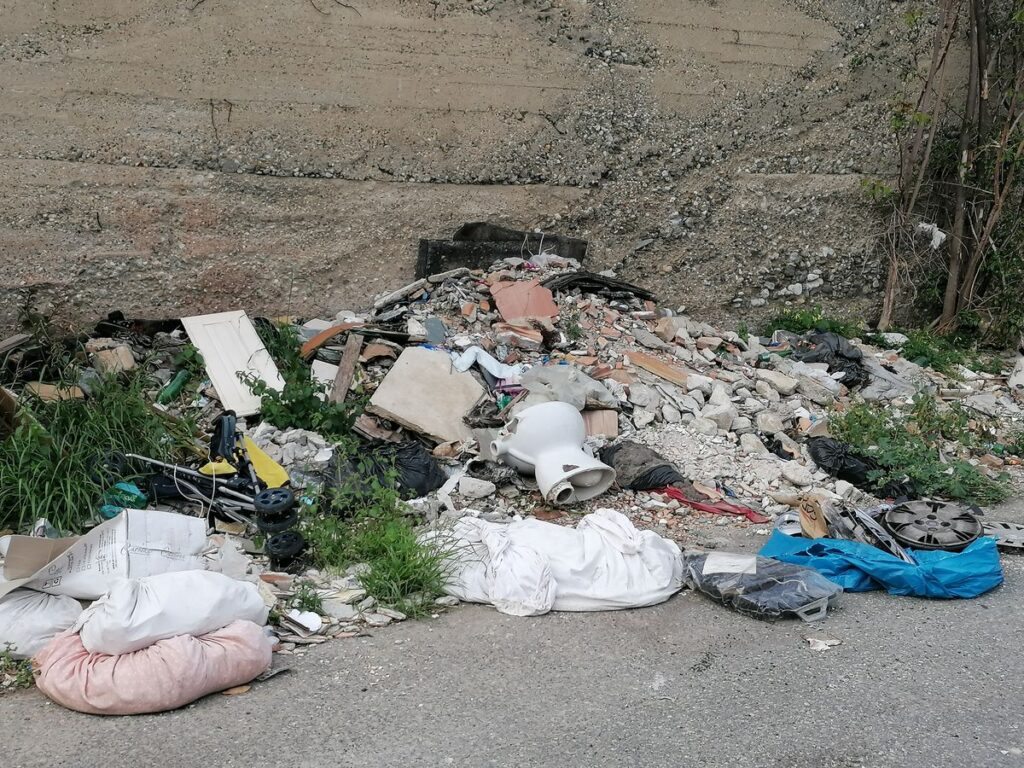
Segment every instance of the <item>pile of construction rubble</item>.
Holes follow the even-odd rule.
[[[357,426],[366,436],[395,441],[422,439],[464,479],[434,504],[416,505],[446,515],[481,514],[496,521],[534,513],[540,504],[551,515],[559,514],[522,474],[505,473],[497,484],[490,447],[507,421],[530,406],[554,400],[569,403],[582,412],[590,452],[624,441],[638,442],[659,452],[708,501],[726,495],[772,518],[791,508],[775,498],[807,491],[862,504],[878,503],[856,487],[818,467],[808,452],[806,438],[828,436],[828,412],[855,397],[876,402],[880,408],[906,406],[919,391],[930,392],[943,401],[953,400],[999,423],[1007,435],[1024,424],[1024,414],[1005,377],[967,371],[958,382],[902,358],[898,353],[843,339],[846,368],[796,361],[791,354],[804,339],[782,331],[769,339],[723,331],[657,306],[645,289],[581,271],[577,263],[555,257],[529,261],[510,256],[483,270],[457,269],[422,279],[378,299],[371,313],[339,312],[347,335],[367,338],[350,390],[369,397],[369,407]],[[573,510],[613,505],[643,524],[657,524],[685,542],[685,530],[708,520],[688,513],[686,506],[654,494],[617,487]],[[1013,469],[1018,460],[983,455],[971,459],[984,474]],[[404,347],[374,339],[375,329],[398,328],[409,335]],[[339,361],[345,346],[335,337],[316,353],[327,360]],[[307,338],[332,328],[332,321],[313,320],[301,327]],[[846,377],[856,377],[856,388],[846,386]]]
[[[151,711],[169,702],[121,703],[105,710],[62,677],[66,655],[89,652],[68,639],[115,594],[96,568],[86,589],[63,591],[45,578],[55,552],[76,547],[106,529],[135,537],[147,512],[170,516],[160,522],[183,547],[175,563],[136,565],[132,574],[214,571],[250,586],[265,611],[222,611],[222,621],[176,634],[145,627],[136,654],[194,634],[197,663],[215,663],[205,643],[239,642],[251,652],[237,671],[238,683],[266,670],[262,644],[285,656],[333,637],[349,637],[405,619],[405,613],[366,594],[361,563],[340,574],[310,569],[301,508],[311,508],[325,487],[371,478],[394,484],[425,542],[456,539],[447,594],[424,596],[433,612],[466,601],[485,602],[514,615],[634,607],[663,601],[687,584],[720,601],[761,618],[821,618],[845,588],[905,588],[873,573],[873,586],[823,566],[780,539],[833,537],[840,558],[843,544],[865,546],[914,568],[927,559],[879,522],[887,513],[917,515],[891,503],[914,497],[909,485],[869,483],[872,459],[854,454],[829,435],[829,415],[859,399],[898,412],[924,392],[945,408],[950,401],[995,425],[990,447],[1024,426],[1024,361],[1007,362],[1008,376],[962,370],[955,380],[885,350],[831,333],[776,331],[770,338],[721,330],[658,305],[650,290],[581,268],[579,241],[521,233],[523,242],[474,240],[472,226],[454,242],[423,241],[416,281],[377,297],[370,309],[341,309],[334,318],[291,321],[311,383],[325,407],[353,404],[358,449],[311,430],[269,421],[258,392],[289,392],[257,329],[270,324],[237,311],[148,324],[109,317],[83,345],[92,366],[74,386],[32,382],[6,398],[86,398],[93,378],[148,366],[159,387],[153,405],[172,418],[187,416],[211,434],[204,462],[184,466],[128,454],[151,474],[149,489],[119,488],[151,505],[145,512],[116,502],[106,521],[79,540],[63,539],[41,551],[28,537],[14,537],[2,547],[9,564],[18,552],[19,582],[6,570],[7,592],[21,599],[73,599],[49,633],[57,638],[41,653],[47,695],[83,711]],[[976,524],[979,531],[935,550],[978,559],[969,584],[929,585],[929,596],[970,596],[1001,582],[996,554],[974,550],[981,525],[935,507],[932,518],[955,530]],[[1021,485],[1020,457],[950,444],[946,452]],[[715,553],[723,525],[771,538],[772,558]],[[200,352],[206,379],[188,397],[180,394],[189,372],[176,366],[190,343]],[[132,552],[166,551],[166,545],[146,538],[132,543]],[[274,632],[253,635],[244,623],[264,623],[271,616]],[[802,584],[799,600],[781,584]],[[311,590],[315,612],[298,598]],[[97,601],[83,615],[78,600]],[[167,595],[183,592],[171,579]]]

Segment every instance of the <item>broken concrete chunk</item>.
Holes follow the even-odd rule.
[[[764,403],[757,399],[752,397],[747,397],[743,403],[744,410],[751,414],[755,414],[765,410],[766,407]]]
[[[808,376],[800,376],[797,391],[802,395],[818,405],[828,405],[835,401],[835,395],[819,382]]]
[[[358,612],[351,604],[339,599],[324,599],[322,602],[323,612],[330,617],[339,621],[349,621],[354,619],[358,616]]]
[[[718,423],[702,416],[697,416],[690,425],[693,430],[700,434],[711,436],[717,435],[719,427]]]
[[[426,287],[429,282],[424,278],[415,281],[391,293],[386,295],[374,302],[374,309],[378,310],[409,297]]]
[[[115,374],[134,369],[136,364],[131,348],[127,345],[120,345],[109,349],[101,349],[93,353],[93,365],[96,370],[105,374]]]
[[[469,499],[481,499],[486,498],[492,495],[496,492],[496,485],[492,482],[467,476],[462,476],[458,482],[458,490],[460,495]]]
[[[522,375],[521,383],[530,393],[524,402],[527,406],[549,401],[558,401],[568,403],[582,411],[585,407],[618,409],[618,401],[602,383],[593,379],[576,367],[567,365],[552,365],[548,366],[536,366]]]
[[[639,344],[650,349],[656,349],[654,350],[664,349],[670,346],[656,335],[644,328],[636,328],[631,331],[633,336]]]
[[[723,344],[723,339],[716,336],[701,336],[696,339],[696,345],[698,349],[705,350],[716,350]]]
[[[781,417],[777,414],[768,410],[764,410],[756,414],[754,422],[759,431],[771,435],[784,431],[785,427]]]
[[[754,386],[755,392],[770,403],[775,403],[780,401],[780,395],[767,381],[763,380],[756,381]]]
[[[655,419],[655,414],[651,411],[643,409],[637,409],[634,413],[632,419],[634,426],[639,429],[642,429],[651,424]]]
[[[716,384],[713,389],[709,398],[708,399],[708,403],[712,405],[727,405],[731,403],[731,399],[729,393],[724,386],[720,384]]]
[[[659,394],[654,388],[642,383],[636,383],[629,386],[629,401],[635,405],[652,409],[656,409],[659,404],[661,399]]]
[[[681,327],[678,317],[665,317],[659,319],[654,332],[662,341],[670,343],[676,339],[677,333]],[[685,326],[682,331],[685,333]]]
[[[663,420],[667,423],[679,423],[682,418],[680,411],[673,405],[667,403],[662,406],[661,412]]]
[[[811,486],[814,482],[812,474],[809,469],[802,464],[796,461],[788,461],[783,464],[782,469],[782,476],[794,485],[802,487]]]
[[[780,394],[786,396],[794,394],[799,384],[798,380],[794,378],[770,369],[758,369],[756,375],[758,380],[767,382],[772,388]]]
[[[373,413],[440,442],[469,440],[472,436],[470,429],[463,421],[463,417],[473,408],[484,393],[483,388],[471,374],[454,371],[448,354],[437,350],[416,347],[405,349],[372,396],[368,410]]]
[[[730,428],[730,431],[740,434],[746,433],[752,431],[752,421],[748,418],[743,416],[739,416],[734,419]]]
[[[698,374],[692,373],[688,375],[686,387],[689,392],[696,390],[707,396],[713,393],[714,380],[708,377]]]
[[[703,410],[701,414],[704,418],[713,421],[720,428],[727,431],[731,426],[733,421],[738,415],[738,411],[732,404],[720,405],[709,404]]]
[[[753,455],[758,455],[769,454],[768,450],[757,436],[752,433],[745,433],[740,436],[740,446],[745,453]]]

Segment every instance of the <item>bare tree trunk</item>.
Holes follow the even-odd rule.
[[[973,164],[973,160],[979,101],[978,27],[974,22],[973,6],[976,0],[972,0],[972,10],[969,33],[971,46],[970,66],[966,108],[962,119],[959,146],[959,163],[955,196],[954,215],[949,247],[948,270],[943,299],[943,307],[938,326],[939,332],[947,332],[954,327],[958,306],[961,275],[966,247],[965,240],[968,198],[967,177]]]
[[[877,327],[884,332],[892,325],[900,276],[900,233],[909,222],[925,179],[937,127],[944,105],[947,57],[958,26],[959,14],[964,0],[943,0],[940,6],[941,25],[936,28],[932,44],[932,56],[925,82],[914,108],[914,115],[928,114],[928,123],[917,123],[909,143],[899,142],[901,157],[898,188],[900,193],[899,203],[893,210],[889,228],[890,238],[887,244],[889,263],[880,316]]]

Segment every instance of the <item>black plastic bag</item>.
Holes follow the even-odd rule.
[[[892,481],[880,485],[870,477],[870,473],[886,469],[874,459],[852,451],[849,446],[835,439],[826,437],[814,437],[807,440],[808,450],[816,465],[838,479],[844,480],[867,492],[893,498],[916,498],[916,490],[910,481]]]
[[[621,443],[603,448],[600,452],[600,460],[614,469],[616,473],[616,481],[620,487],[636,490],[645,490],[663,488],[679,483],[684,483],[685,479],[672,464],[654,450],[641,444],[626,441]]]
[[[853,346],[847,339],[831,332],[809,334],[793,348],[792,359],[807,363],[826,363],[830,372],[843,374],[842,381],[847,387],[861,386],[869,382],[869,375],[861,362],[863,356],[860,350]]]
[[[834,605],[843,589],[812,569],[764,557],[717,552],[684,553],[684,572],[690,586],[717,601],[741,613],[761,619],[770,620],[794,616],[810,621],[825,617],[828,608]]]
[[[424,496],[442,486],[447,478],[437,461],[423,445],[415,441],[396,443],[381,441],[373,441],[363,445],[357,457],[335,464],[333,474],[334,482],[338,487],[347,486],[357,492],[368,493],[371,489],[373,479],[385,487],[395,485],[404,498],[415,498]]]

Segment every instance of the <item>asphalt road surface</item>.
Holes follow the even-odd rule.
[[[462,606],[440,617],[376,630],[373,637],[328,642],[289,662],[293,668],[237,696],[213,695],[182,710],[157,716],[99,718],[66,711],[33,691],[0,697],[4,766],[125,768],[219,766],[365,767],[460,766],[671,766],[816,768],[843,767],[1024,766],[1024,676],[1017,651],[1024,632],[1024,556],[1004,556],[1006,583],[996,591],[970,601],[930,601],[873,593],[844,595],[841,607],[819,626],[792,620],[769,624],[734,613],[688,591],[657,607],[616,613],[551,615],[529,619],[508,617],[481,606]],[[843,643],[826,651],[811,650],[803,635],[825,631]],[[747,536],[735,544],[751,552],[763,539]],[[1021,503],[1002,519],[1020,519]]]

